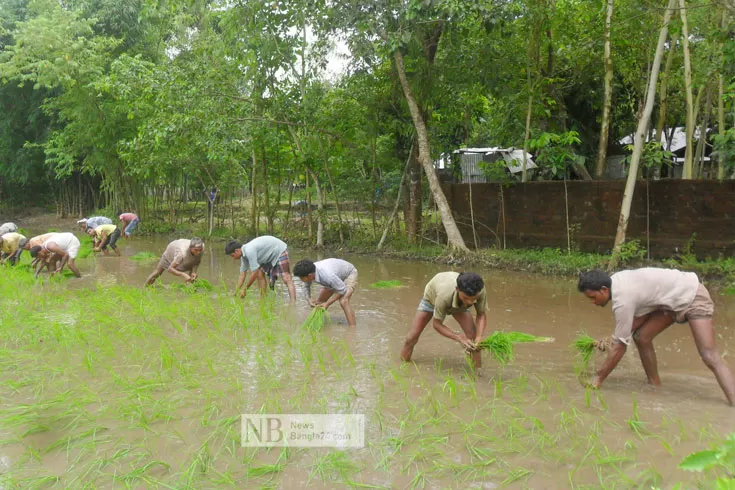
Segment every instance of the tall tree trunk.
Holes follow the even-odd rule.
[[[258,222],[257,211],[258,206],[257,197],[257,168],[258,168],[255,150],[253,148],[251,152],[252,160],[251,189],[251,234],[253,238],[258,237]]]
[[[334,185],[329,168],[329,157],[325,152],[324,157],[324,161],[325,169],[332,193],[334,197],[335,201],[335,206],[337,214],[339,230],[339,234],[340,244],[344,244],[343,222],[342,219],[340,203],[338,194]]]
[[[704,151],[707,139],[707,129],[709,125],[709,120],[711,112],[713,87],[709,84],[706,89],[706,93],[704,107],[703,106],[704,111],[701,118],[701,122],[699,126],[699,136],[695,154],[694,157],[694,170],[693,177],[696,179],[701,179],[703,174],[704,161]]]
[[[418,148],[413,144],[413,150],[410,157],[410,162],[408,174],[409,182],[408,187],[408,207],[407,236],[409,243],[416,244],[421,233],[422,203],[422,199],[423,195],[421,181],[421,169],[418,157]]]
[[[529,145],[531,126],[531,122],[533,103],[533,91],[530,80],[530,73],[529,76],[529,90],[527,106],[527,111],[525,124],[525,128],[523,150],[524,148],[523,157],[522,178],[522,182],[527,182],[527,157],[529,149]]]
[[[724,137],[725,133],[725,124],[724,101],[724,77],[723,73],[719,73],[718,80],[718,132],[721,137]],[[722,181],[725,177],[725,164],[723,156],[718,156],[718,180]]]
[[[316,248],[324,248],[324,225],[323,221],[324,209],[324,197],[318,177],[315,172],[313,172],[311,168],[307,166],[306,169],[311,176],[314,182],[317,195],[317,221],[316,244]]]
[[[625,241],[632,200],[634,194],[637,174],[646,134],[655,99],[656,88],[661,61],[668,32],[668,26],[677,0],[670,0],[664,15],[663,25],[659,34],[657,47],[651,69],[648,85],[645,106],[642,114],[638,122],[627,180],[623,198],[613,253],[609,265],[610,270],[614,269],[618,264],[620,248]]]
[[[693,179],[693,162],[692,157],[693,153],[692,142],[692,138],[696,122],[694,114],[692,86],[691,62],[688,39],[688,29],[685,0],[678,0],[680,16],[682,23],[682,43],[684,55],[685,88],[686,96],[686,141],[685,158],[682,179]]]
[[[606,164],[610,117],[612,101],[613,66],[611,54],[611,25],[614,8],[614,0],[607,0],[607,11],[604,32],[604,67],[605,71],[604,80],[604,93],[603,110],[597,160],[595,170],[595,177],[599,179],[603,176]]]
[[[403,194],[402,191],[405,183],[406,177],[412,156],[414,144],[412,140],[412,144],[410,152],[402,173],[396,200],[391,214],[386,224],[379,242],[377,246],[377,250],[380,251],[385,241],[392,223],[396,217],[399,205]]]
[[[415,127],[419,151],[419,158],[427,178],[432,195],[437,205],[447,237],[449,246],[455,250],[469,251],[457,226],[445,195],[442,190],[432,162],[427,130],[426,125],[420,110],[416,102],[408,82],[405,69],[403,55],[399,50],[394,50],[394,57],[399,78]]]
[[[668,97],[667,93],[669,76],[674,56],[676,45],[678,41],[678,34],[674,34],[669,44],[670,47],[668,52],[665,66],[660,85],[659,92],[660,101],[659,104],[659,112],[656,130],[656,141],[664,142],[662,137],[666,119],[667,103]]]
[[[265,212],[267,228],[269,234],[273,234],[273,214],[271,210],[270,196],[269,192],[268,177],[268,167],[265,148],[263,145],[262,149],[263,157],[263,178],[264,200]]]

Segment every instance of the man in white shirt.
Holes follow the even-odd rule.
[[[61,273],[64,267],[68,262],[69,269],[73,272],[76,277],[81,278],[81,273],[74,263],[80,248],[80,242],[74,234],[66,232],[67,233],[55,233],[40,246],[35,246],[30,249],[31,256],[35,258],[38,256],[42,259],[37,266],[36,275],[37,277],[45,264],[57,257],[61,259],[60,263],[52,274]]]
[[[331,258],[315,262],[305,258],[295,265],[293,272],[305,285],[305,291],[309,305],[313,307],[323,307],[326,311],[334,302],[339,301],[346,316],[349,326],[356,327],[355,313],[349,301],[356,287],[358,274],[354,265],[341,259]],[[311,301],[311,285],[312,281],[322,286],[321,290],[315,303]]]
[[[652,342],[656,336],[675,322],[689,324],[699,353],[703,361],[713,373],[731,405],[735,405],[735,378],[716,348],[712,320],[714,305],[708,291],[700,282],[696,274],[672,269],[644,268],[619,272],[611,276],[599,269],[579,274],[578,289],[597,306],[605,307],[611,300],[616,326],[607,358],[589,383],[597,389],[617,365],[632,339],[637,346],[643,367],[650,383],[656,386],[660,385],[655,351]]]

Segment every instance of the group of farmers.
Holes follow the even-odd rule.
[[[18,226],[14,223],[9,222],[0,225],[0,261],[14,265],[18,262],[24,250],[28,250],[33,259],[32,264],[35,269],[36,277],[45,266],[52,275],[61,272],[67,265],[77,278],[82,276],[75,263],[81,244],[78,238],[71,232],[51,232],[36,236],[29,239],[19,232]],[[119,215],[120,226],[115,225],[110,218],[99,216],[81,220],[77,222],[86,233],[92,237],[95,251],[100,251],[107,255],[109,246],[119,257],[116,243],[122,234],[129,238],[138,225],[139,219],[135,213],[123,213]]]
[[[730,405],[735,405],[735,377],[716,348],[713,320],[714,304],[708,291],[695,274],[672,269],[642,268],[611,274],[598,270],[580,273],[577,287],[593,304],[603,307],[611,303],[616,325],[612,337],[598,343],[598,349],[607,351],[607,356],[587,385],[598,389],[619,363],[631,342],[635,343],[649,384],[660,385],[653,339],[674,323],[688,323],[700,356],[705,364],[714,374]],[[235,294],[243,298],[256,279],[263,294],[273,288],[278,278],[283,279],[293,303],[296,299],[293,276],[299,277],[305,286],[306,299],[310,306],[326,308],[339,301],[350,327],[357,324],[350,300],[357,286],[358,274],[354,265],[342,259],[330,258],[321,261],[301,260],[291,269],[287,243],[267,234],[243,243],[231,240],[224,248],[225,254],[240,262],[239,275]],[[402,361],[410,361],[420,336],[429,323],[441,335],[459,343],[466,352],[475,367],[479,367],[481,361],[478,347],[487,326],[487,294],[483,278],[473,272],[449,272],[437,273],[427,284],[400,352]],[[74,261],[80,242],[72,233],[49,233],[26,240],[11,222],[0,225],[0,248],[3,262],[16,263],[23,249],[28,249],[37,262],[37,274],[46,264],[53,272],[60,272],[66,264],[79,277]],[[165,270],[189,283],[195,282],[205,246],[200,238],[174,240],[169,243],[145,285],[151,285]],[[78,222],[94,240],[94,250],[107,254],[108,247],[120,256],[116,243],[120,236],[129,237],[139,221],[133,212],[119,215],[121,226],[116,226],[109,218],[93,217]],[[444,323],[451,314],[462,330],[458,333]],[[312,282],[322,287],[314,301],[311,296]],[[469,310],[474,307],[477,315],[473,318]]]

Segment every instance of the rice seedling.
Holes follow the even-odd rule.
[[[329,316],[325,308],[319,307],[314,307],[306,319],[300,326],[310,332],[317,332],[321,330],[329,320]]]
[[[549,337],[539,337],[521,332],[509,332],[495,331],[495,332],[477,344],[478,348],[489,351],[494,358],[503,365],[507,365],[514,358],[513,345],[517,343],[542,342],[553,342],[555,338]]]
[[[129,259],[138,261],[142,261],[155,260],[159,258],[159,256],[153,253],[146,251],[141,251],[129,257]]]
[[[578,362],[575,368],[578,374],[582,374],[588,371],[590,362],[598,344],[597,340],[583,332],[580,332],[570,346],[576,353]]]
[[[370,285],[370,287],[380,289],[386,289],[399,287],[404,286],[402,282],[398,280],[385,280],[381,281],[378,281]]]

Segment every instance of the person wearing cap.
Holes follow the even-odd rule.
[[[103,224],[105,225],[100,225],[93,229],[88,227],[87,232],[90,236],[92,236],[95,243],[94,252],[102,251],[106,255],[110,254],[107,249],[108,246],[113,249],[117,256],[122,255],[118,249],[116,244],[121,234],[120,230],[115,224]]]
[[[153,284],[158,277],[165,271],[182,278],[187,283],[191,283],[198,277],[197,270],[202,258],[204,251],[204,243],[202,239],[195,237],[191,239],[180,239],[170,242],[164,252],[156,268],[147,279],[145,286],[149,286]]]
[[[76,277],[80,278],[81,274],[75,264],[75,260],[78,254],[81,244],[78,238],[72,233],[67,232],[65,233],[55,233],[40,246],[35,246],[30,249],[31,256],[35,258],[40,257],[35,275],[38,276],[43,266],[48,264],[56,256],[60,259],[60,263],[56,268],[52,274],[61,273],[67,264]]]
[[[11,233],[6,233],[0,236],[0,259],[2,263],[8,262],[12,265],[14,265],[18,262],[27,242],[27,238],[23,235],[15,232],[9,232]]]

